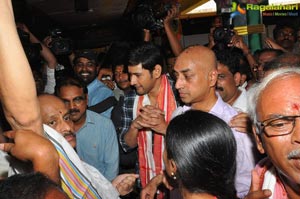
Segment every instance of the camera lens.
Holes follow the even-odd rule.
[[[213,35],[215,42],[218,42],[223,40],[226,34],[226,32],[223,27],[218,27],[220,28],[216,28],[213,34]]]

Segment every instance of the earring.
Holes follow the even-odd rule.
[[[173,179],[174,180],[178,179],[177,178],[174,172],[171,172],[171,176]]]

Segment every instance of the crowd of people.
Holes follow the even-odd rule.
[[[108,51],[98,54],[91,49],[79,50],[69,55],[71,70],[66,73],[55,74],[55,69],[61,66],[49,47],[49,38],[41,42],[29,29],[25,24],[15,22],[11,0],[1,0],[0,5],[0,100],[2,105],[0,143],[0,198],[7,199],[27,198],[36,199],[44,198],[133,199],[233,199],[237,198],[254,199],[300,199],[300,127],[298,119],[300,115],[300,55],[298,50],[300,30],[286,24],[276,26],[273,33],[274,39],[266,38],[265,43],[269,47],[252,52],[241,36],[235,34],[226,48],[218,48],[210,34],[207,46],[195,45],[183,48],[172,28],[172,21],[178,12],[174,6],[164,20],[164,32],[169,43],[172,56],[167,57],[161,47],[151,40],[150,32],[146,29],[144,41],[137,43],[125,41],[112,43]],[[25,54],[17,31],[17,27],[30,35],[31,42],[40,43],[43,62],[33,67]],[[4,122],[8,123],[9,129],[4,128]],[[212,30],[222,24],[215,24]]]

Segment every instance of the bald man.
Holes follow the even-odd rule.
[[[218,98],[215,91],[215,87],[218,75],[216,66],[217,64],[215,56],[213,52],[209,49],[205,47],[201,46],[192,46],[183,51],[178,57],[174,67],[175,75],[177,80],[175,86],[178,91],[180,95],[181,100],[186,104],[190,104],[191,108],[209,112],[216,102]]]
[[[208,112],[222,119],[228,123],[233,116],[237,115],[237,111],[223,101],[221,97],[216,92],[215,88],[218,76],[217,67],[217,63],[215,55],[213,51],[203,46],[191,46],[183,51],[178,57],[175,64],[174,69],[176,80],[175,86],[179,93],[181,99],[186,105],[177,108],[173,113],[173,117],[183,113],[188,110],[193,109]],[[237,147],[237,163],[235,185],[237,192],[237,196],[242,199],[249,191],[251,180],[251,171],[255,166],[255,155],[253,151],[254,147],[254,143],[248,134],[238,132],[233,129],[231,129],[236,139]],[[152,190],[148,185],[149,190],[144,189],[142,193],[142,197],[153,194]],[[156,181],[154,184],[158,184]]]
[[[40,104],[42,119],[43,123],[51,127],[57,131],[59,133],[63,135],[63,136],[69,143],[74,149],[76,145],[76,140],[74,132],[74,125],[70,118],[70,114],[64,103],[57,97],[52,95],[44,94],[46,95],[41,95],[38,97]]]
[[[78,156],[74,150],[69,149],[70,146],[65,146],[67,143],[65,142],[63,147],[67,148],[68,157],[72,159],[74,164],[78,167],[82,169],[81,171],[84,175],[89,176],[92,183],[95,187],[102,198],[117,199],[119,195],[125,195],[131,192],[133,186],[136,178],[139,177],[135,174],[125,174],[117,176],[111,183],[97,170],[93,167],[80,160]],[[76,147],[76,139],[74,135],[74,126],[73,122],[70,118],[70,113],[62,100],[56,96],[47,94],[43,94],[38,97],[40,104],[42,119],[43,123],[49,126],[54,129],[64,137],[68,141],[70,145],[74,148]]]
[[[228,123],[233,116],[237,115],[237,111],[229,105],[223,101],[221,97],[216,92],[216,84],[218,76],[216,58],[214,52],[203,46],[192,46],[183,51],[177,59],[174,67],[175,75],[177,79],[175,86],[179,93],[181,100],[189,106],[180,107],[174,112],[174,116],[182,113],[190,109],[205,111],[215,115]],[[255,162],[256,151],[253,151],[254,145],[250,135],[238,132],[232,128],[232,131],[236,139],[237,145],[237,167],[235,183],[238,197],[242,198],[247,194],[250,187],[251,179],[251,170],[254,168],[256,161]]]

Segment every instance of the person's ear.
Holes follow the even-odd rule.
[[[213,70],[209,72],[208,76],[209,80],[209,83],[210,87],[215,87],[217,82],[218,74],[217,70]]]
[[[241,76],[240,72],[236,72],[233,77],[234,77],[235,86],[238,87],[240,84],[241,80]]]
[[[175,162],[172,158],[170,161],[171,169],[171,171],[175,173],[175,175],[177,171],[177,167]]]
[[[158,64],[156,64],[153,71],[152,72],[154,78],[159,78],[161,76],[162,72],[162,66]]]
[[[261,136],[258,132],[259,131],[257,127],[253,124],[252,127],[252,131],[256,142],[256,146],[258,150],[261,154],[264,154],[265,153],[265,149],[264,149]]]

